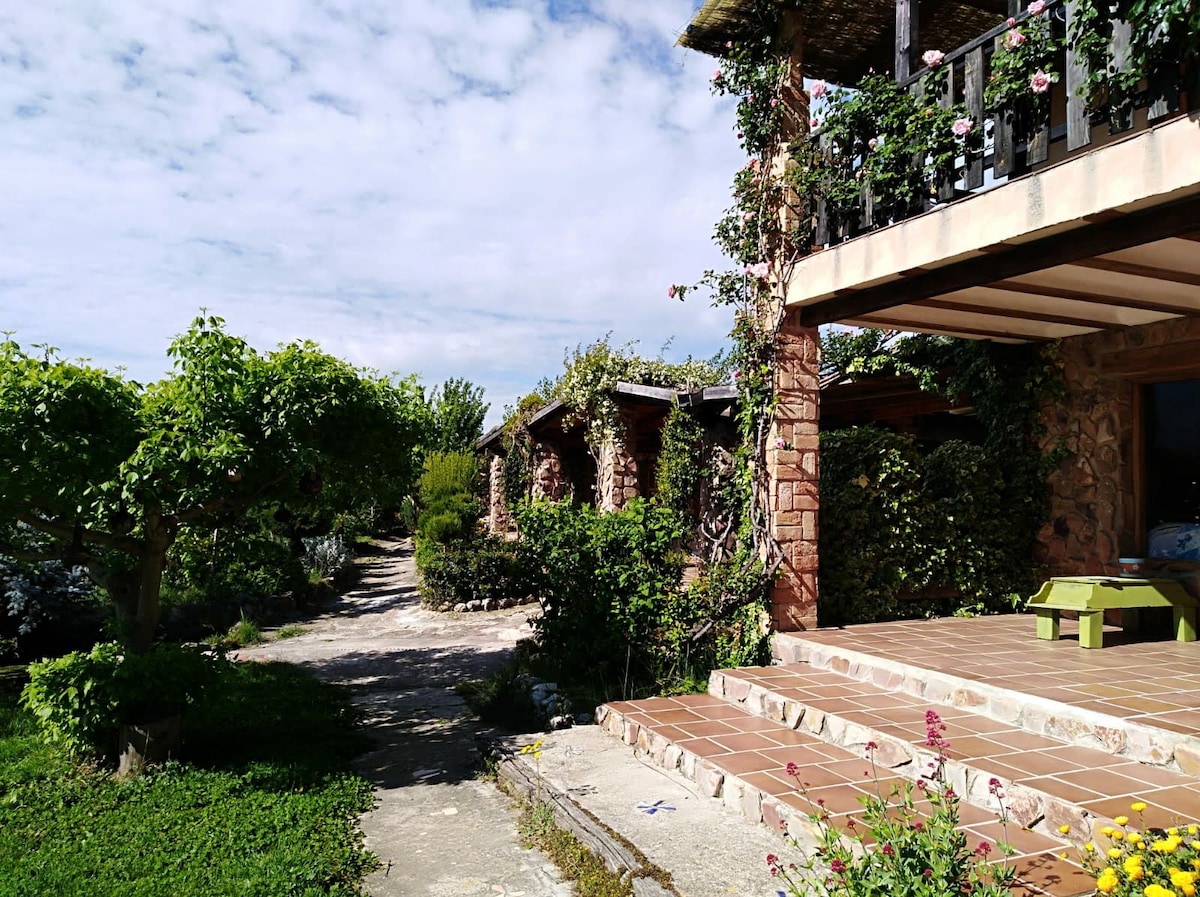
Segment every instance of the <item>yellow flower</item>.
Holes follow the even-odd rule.
[[[1142,801],[1136,801],[1131,806],[1131,810],[1135,812],[1140,813],[1144,811],[1147,807],[1146,803]]]
[[[1197,890],[1195,884],[1184,884],[1180,889],[1185,896],[1186,897],[1195,897]]]
[[[1178,846],[1174,841],[1161,839],[1154,841],[1151,845],[1151,849],[1155,852],[1165,854],[1171,854],[1175,852]]]
[[[1141,866],[1136,866],[1127,869],[1127,875],[1131,881],[1138,881],[1144,878],[1145,872]]]
[[[1179,835],[1179,829],[1176,827],[1170,827],[1167,831],[1168,835],[1175,837]]]
[[[1109,837],[1113,834],[1114,830],[1111,826],[1106,826],[1101,829],[1102,834]]]
[[[1121,841],[1125,836],[1124,832],[1119,830],[1115,830],[1110,836],[1114,841]]]
[[[1116,859],[1122,857],[1122,851],[1118,848],[1114,847],[1107,850],[1107,855],[1109,858]]]
[[[1188,835],[1195,836],[1200,830],[1197,825],[1193,824],[1187,826],[1187,831]]]
[[[1200,870],[1200,857],[1191,859],[1191,863],[1192,867],[1197,870]]]
[[[1119,826],[1125,826],[1129,821],[1127,816],[1118,816],[1114,818],[1115,824]]]
[[[1144,840],[1142,835],[1136,831],[1134,832],[1130,832],[1127,837],[1130,842],[1136,844],[1141,844]]]
[[[1146,897],[1177,897],[1172,891],[1156,883],[1152,883],[1144,888],[1143,893]]]
[[[1095,846],[1092,842],[1088,842],[1083,845],[1083,848],[1085,851],[1090,853],[1095,851]]]
[[[1096,889],[1104,893],[1111,893],[1117,886],[1119,882],[1116,872],[1110,868],[1105,870],[1098,878],[1096,882]]]
[[[1184,885],[1191,885],[1195,883],[1197,876],[1197,872],[1186,872],[1173,868],[1170,872],[1170,878],[1172,885],[1181,889]]]
[[[1071,829],[1070,825],[1064,824],[1059,827],[1059,832],[1063,834],[1068,834]]]

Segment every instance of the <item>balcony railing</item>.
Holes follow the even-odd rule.
[[[1091,107],[1080,89],[1088,80],[1088,65],[1065,37],[1070,34],[1074,17],[1080,14],[1079,0],[1049,0],[1035,25],[1026,13],[1016,17],[1016,24],[1050,29],[1062,47],[1053,63],[1062,78],[1050,86],[1042,102],[1017,109],[1011,106],[990,110],[984,102],[996,52],[1000,52],[1011,25],[1004,23],[946,54],[937,69],[946,82],[936,101],[945,109],[961,103],[984,137],[955,159],[953,167],[926,184],[927,193],[918,203],[896,204],[890,197],[874,195],[866,184],[852,208],[833,208],[819,189],[812,199],[814,249],[827,246],[920,214],[1046,164],[1088,150],[1095,138],[1110,139],[1093,131],[1106,125],[1109,136],[1158,123],[1185,110],[1184,95],[1191,110],[1200,109],[1200,68],[1175,62],[1161,65],[1141,79],[1139,89],[1124,95],[1108,97]],[[1126,21],[1114,18],[1107,53],[1108,70],[1114,73],[1129,72],[1131,25]],[[912,94],[920,95],[928,68],[923,68],[896,82]],[[863,134],[854,152],[859,165],[875,135]],[[825,157],[834,151],[819,133],[811,138]],[[918,154],[913,160],[914,171],[925,167],[927,160]]]

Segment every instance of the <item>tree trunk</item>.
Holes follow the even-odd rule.
[[[136,653],[143,653],[148,650],[153,641],[159,622],[162,578],[165,569],[167,552],[174,540],[176,526],[163,516],[160,508],[151,507],[146,510],[144,523],[145,539],[138,572],[138,592],[132,630],[128,637],[128,647]]]

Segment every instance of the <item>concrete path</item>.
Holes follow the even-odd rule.
[[[367,879],[366,888],[373,897],[443,897],[469,895],[520,897],[568,897],[572,890],[543,855],[523,849],[517,834],[517,811],[490,782],[479,780],[475,721],[451,686],[460,679],[486,676],[504,662],[517,640],[529,634],[531,607],[467,614],[437,614],[420,608],[410,541],[383,543],[380,555],[361,560],[358,586],[310,624],[303,635],[238,652],[242,659],[287,661],[308,669],[324,680],[351,686],[354,703],[362,709],[365,727],[380,746],[357,761],[358,770],[376,787],[377,807],[360,821],[369,846],[385,866]]]

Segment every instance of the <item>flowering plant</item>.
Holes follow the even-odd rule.
[[[946,726],[935,711],[926,712],[927,745],[937,751],[928,778],[883,792],[873,758],[876,744],[866,744],[877,793],[863,799],[862,825],[852,817],[845,833],[836,829],[821,799],[814,802],[810,819],[817,825],[819,846],[799,863],[786,863],[773,853],[766,858],[771,872],[783,882],[793,897],[807,897],[812,894],[851,897],[886,894],[890,897],[938,897],[968,893],[976,897],[1008,897],[1016,873],[1006,862],[988,862],[993,850],[1004,856],[1012,852],[1005,843],[996,847],[985,840],[970,846],[965,833],[958,829],[958,796],[945,779],[948,743],[944,736]],[[1002,823],[1006,818],[1001,783],[993,778],[990,789],[999,804]],[[790,763],[786,771],[797,779],[801,794],[808,794],[799,769]]]
[[[1057,35],[1051,18],[1045,14],[1046,6],[1044,0],[1034,0],[1028,6],[1028,17],[1019,23],[1013,18],[1008,19],[1008,29],[991,59],[991,73],[985,89],[985,104],[993,111],[1012,106],[1019,115],[1042,110],[1050,85],[1059,81],[1060,75],[1056,68],[1063,46],[1063,40]]]
[[[1139,815],[1140,825],[1136,828],[1130,828],[1128,816],[1118,816],[1114,821],[1117,827],[1108,826],[1100,830],[1111,846],[1104,850],[1089,842],[1083,846],[1082,863],[1096,878],[1096,889],[1102,894],[1120,897],[1194,897],[1200,877],[1200,829],[1195,824],[1164,829],[1147,827],[1144,822],[1145,802],[1138,801],[1131,804],[1131,811]]]

